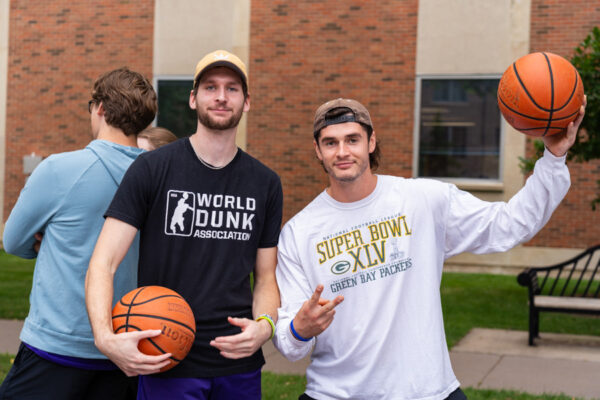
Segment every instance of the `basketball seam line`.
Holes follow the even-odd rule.
[[[550,126],[552,127],[543,127],[525,128],[514,128],[520,131],[529,131],[544,130],[548,129],[553,130],[563,130],[566,128],[560,127]]]
[[[547,119],[545,118],[539,118],[530,116],[522,113],[509,106],[503,99],[500,95],[499,99],[505,107],[513,113],[526,118],[538,121],[547,121]],[[563,120],[568,119],[579,113],[579,109],[577,111],[563,117],[553,119],[553,121],[559,121]],[[535,129],[544,129],[542,128],[532,128]],[[546,111],[548,110],[543,110]]]
[[[150,343],[157,349],[164,354],[167,353],[167,352],[163,349],[156,343],[151,339],[153,338],[147,338]],[[178,359],[172,356],[168,357],[177,363],[181,362],[181,359]]]
[[[159,319],[167,321],[172,322],[184,327],[189,330],[195,335],[195,330],[194,330],[189,326],[176,320],[168,318],[167,317],[148,314],[144,314],[130,313],[129,312],[125,315],[126,314],[120,314],[113,316],[113,319],[116,318],[127,316],[126,319],[126,324],[129,325],[128,320],[129,316],[138,317],[144,317],[156,319]]]
[[[547,133],[550,126],[552,122],[552,116],[554,112],[552,109],[553,109],[554,105],[554,82],[552,68],[550,61],[546,53],[542,53],[547,63],[550,77],[551,95],[551,109],[549,112],[548,121],[546,129],[542,135],[542,136],[546,136]]]
[[[573,71],[575,75],[575,83],[573,87],[573,89],[569,97],[563,106],[559,108],[556,110],[554,111],[558,111],[565,107],[572,99],[577,88],[579,81],[577,70],[574,68],[573,67]]]
[[[577,88],[577,84],[579,80],[577,77],[577,73],[575,73],[575,85],[567,101],[562,106],[555,108],[553,107],[549,108],[543,107],[536,102],[527,89],[521,77],[517,68],[516,62],[514,62],[512,66],[516,77],[524,91],[527,96],[536,107],[543,111],[550,112],[555,111],[553,112],[559,111],[566,107],[569,103],[573,97]],[[575,69],[573,72],[577,72]],[[545,55],[545,53],[541,53]]]
[[[131,301],[131,304],[128,306],[126,319],[125,321],[125,325],[128,326],[129,326],[129,317],[131,309],[132,308],[134,303],[135,303],[135,298],[147,287],[142,287],[136,292]],[[128,332],[127,328],[126,331],[127,332]]]
[[[115,333],[118,333],[118,331],[124,328],[126,329],[128,328],[132,328],[132,333],[134,329],[135,330],[138,332],[144,331],[143,330],[143,329],[136,325],[132,324],[127,324],[129,325],[122,325],[117,328],[117,330],[115,330]]]
[[[158,345],[158,344],[152,340],[154,338],[147,338],[150,343],[161,352],[164,354],[167,352],[159,346]],[[183,359],[179,359],[175,357],[171,356],[169,358],[178,363]],[[137,329],[139,331],[143,330],[142,329],[135,325],[129,325],[124,327],[129,327],[127,326]],[[123,327],[122,325],[119,329]]]
[[[514,62],[513,65],[513,70],[517,79],[519,82],[525,93],[530,99],[535,106],[544,111],[549,111],[539,105],[531,95],[527,89],[519,74],[516,66],[516,62]]]
[[[165,295],[161,295],[147,300],[145,300],[139,303],[134,303],[132,298],[132,303],[127,304],[122,301],[122,299],[121,298],[120,303],[124,306],[136,306],[145,304],[158,299],[169,297],[173,297],[175,298],[185,300],[180,296],[169,294]]]

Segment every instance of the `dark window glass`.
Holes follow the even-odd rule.
[[[158,105],[157,126],[171,130],[177,137],[185,137],[190,135],[196,131],[197,123],[196,111],[189,108],[189,97],[192,86],[192,80],[159,80],[157,85]]]
[[[422,79],[421,84],[421,91],[418,175],[424,177],[437,177],[491,179],[499,179],[500,153],[500,115],[496,98],[499,79]]]

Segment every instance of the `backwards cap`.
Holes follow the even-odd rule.
[[[226,67],[231,69],[239,75],[243,84],[247,91],[248,85],[248,78],[245,64],[235,55],[224,50],[217,50],[206,55],[198,62],[195,69],[193,86],[195,89],[201,76],[201,75],[209,69],[221,66]]]
[[[373,128],[372,122],[368,111],[362,104],[355,100],[339,98],[337,99],[328,101],[319,107],[315,114],[313,134],[315,138],[316,138],[321,130],[327,126],[347,122],[357,122],[369,126],[372,130]]]

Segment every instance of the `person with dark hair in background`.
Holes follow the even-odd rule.
[[[157,111],[157,96],[149,81],[143,75],[125,68],[120,68],[103,74],[95,81],[88,106],[93,140],[83,149],[49,156],[33,171],[21,193],[5,225],[3,244],[7,252],[25,258],[37,258],[33,278],[29,312],[20,335],[21,344],[13,365],[0,388],[0,399],[58,399],[62,400],[135,398],[135,384],[96,348],[85,305],[84,290],[84,278],[95,243],[104,222],[103,216],[126,170],[142,150],[137,148],[136,135],[151,123]],[[109,300],[112,304],[123,295],[137,286],[138,243],[125,254],[114,284],[114,294]]]

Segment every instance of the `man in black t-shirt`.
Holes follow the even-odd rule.
[[[282,192],[279,176],[235,145],[235,137],[240,117],[250,106],[245,65],[234,55],[220,49],[204,57],[197,65],[189,104],[198,114],[197,131],[191,136],[141,155],[127,172],[106,214],[107,218],[93,254],[86,279],[86,301],[97,347],[128,375],[140,375],[138,399],[182,398],[192,392],[195,399],[261,399],[260,370],[265,361],[260,348],[273,335],[279,296],[275,277],[276,249],[282,217]],[[114,335],[112,331],[110,301],[114,273],[122,256],[140,230],[139,286],[158,285],[171,288],[183,296],[193,308],[197,327],[195,341],[189,354],[178,366],[164,373],[153,375],[169,363],[169,355],[153,356],[143,355],[137,348],[138,340],[159,335],[160,331],[151,330]],[[250,272],[254,272],[254,290],[250,288]]]

